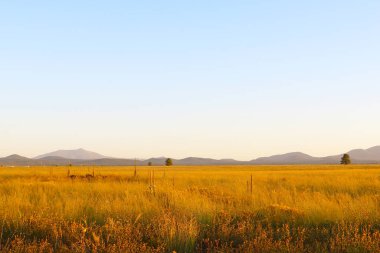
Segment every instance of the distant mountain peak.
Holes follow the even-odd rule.
[[[365,151],[376,152],[380,152],[380,146],[375,146],[373,147],[369,148]]]
[[[34,158],[36,159],[40,159],[48,157],[59,157],[67,159],[84,160],[95,160],[97,159],[110,158],[103,155],[90,151],[86,150],[82,148],[77,148],[79,149],[67,150],[59,150],[41,155],[40,155]]]
[[[13,154],[11,155],[6,157],[3,159],[14,160],[29,160],[29,158],[21,156],[17,154]]]

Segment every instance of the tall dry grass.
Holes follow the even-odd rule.
[[[138,167],[136,177],[133,167],[62,167],[0,168],[0,251],[7,252],[213,252],[380,252],[380,166],[222,166],[155,168],[153,181],[150,167]],[[252,174],[252,192],[248,185]],[[75,177],[68,177],[68,168]]]

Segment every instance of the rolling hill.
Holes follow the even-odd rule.
[[[33,159],[39,159],[47,157],[59,157],[68,159],[87,160],[93,160],[107,158],[109,157],[107,157],[97,153],[80,148],[81,149],[69,150],[60,150],[49,153],[44,154],[36,157]]]
[[[41,155],[33,159],[17,155],[13,155],[6,157],[0,159],[0,165],[7,166],[23,166],[46,165],[66,165],[70,164],[75,165],[102,166],[131,166],[135,164],[140,165],[146,165],[150,162],[156,166],[164,165],[166,158],[164,157],[152,158],[143,160],[112,158],[90,151],[82,149],[74,150],[61,150]],[[182,159],[173,159],[174,165],[277,165],[308,164],[338,164],[343,153],[338,155],[323,157],[314,157],[301,152],[293,152],[289,153],[266,157],[262,157],[248,161],[240,161],[232,159],[217,159],[194,157],[189,157]],[[355,149],[347,152],[350,156],[353,163],[370,164],[375,164],[380,163],[380,146],[376,146],[368,149]]]

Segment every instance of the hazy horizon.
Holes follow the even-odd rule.
[[[22,154],[18,153],[14,153],[6,155],[5,157],[16,155],[33,159],[39,159],[39,156],[43,155],[46,157],[45,155],[61,151],[76,151],[81,150],[86,151],[91,153],[93,152],[99,155],[104,156],[104,158],[127,159],[131,159],[144,160],[154,158],[166,158],[179,159],[179,160],[192,157],[197,157],[195,156],[189,155],[180,157],[176,157],[161,155],[163,156],[145,157],[119,157],[111,155],[105,155],[102,153],[98,152],[95,150],[91,150],[80,148],[74,148],[70,149],[65,149],[53,150],[33,156],[26,156]],[[258,157],[254,157],[247,159],[237,159],[233,157],[216,158],[214,157],[204,157],[198,156],[198,158],[222,159],[231,159],[243,161],[249,161],[254,160],[259,158],[276,156],[277,155],[283,155],[291,153],[296,153],[301,152],[316,158],[324,158],[324,157],[340,155],[347,152],[355,150],[365,150],[376,147],[380,147],[380,144],[375,146],[364,148],[351,148],[353,149],[343,151],[339,153],[329,154],[327,154],[323,156],[316,156],[300,151],[290,151],[282,153],[278,153],[270,154],[264,156]],[[55,156],[61,157],[60,155],[52,155]],[[90,159],[84,159],[87,160],[92,160]],[[0,156],[0,158],[4,158],[2,157]],[[102,158],[98,158],[96,159],[100,159]]]
[[[108,156],[128,158],[170,157],[182,158],[187,156],[247,160],[259,157],[298,151],[315,156],[333,155],[359,148],[365,149],[380,144],[380,121],[378,117],[380,86],[380,28],[380,1],[322,1],[314,2],[294,1],[290,2],[250,1],[196,1],[186,2],[164,1],[69,1],[62,2],[38,1],[29,2],[17,1],[0,3],[0,113],[1,117],[0,157],[16,154],[31,157],[56,150],[83,148]]]

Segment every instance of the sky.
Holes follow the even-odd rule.
[[[380,0],[355,1],[351,0],[289,1],[282,0],[242,1],[209,0],[171,1],[142,0],[138,1],[95,0],[33,1],[6,0],[0,2],[0,157],[16,153],[30,157],[59,149],[83,148],[114,157],[143,158],[163,156],[177,158],[192,156],[249,160],[257,157],[296,151],[300,151],[316,156],[339,154],[354,148],[366,148],[380,144]]]

